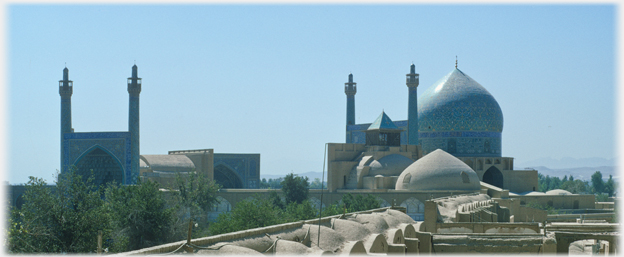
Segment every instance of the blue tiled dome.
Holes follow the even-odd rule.
[[[501,135],[503,128],[503,115],[499,105],[492,95],[480,84],[458,69],[455,69],[428,88],[418,99],[418,113],[419,139],[424,155],[437,149],[441,149],[455,156],[488,156],[501,157]]]
[[[424,92],[418,99],[418,119],[420,132],[433,131],[485,131],[502,132],[503,126],[503,115],[499,105],[492,95],[480,84],[458,69],[454,70],[438,81]]]

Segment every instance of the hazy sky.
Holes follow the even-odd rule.
[[[141,154],[165,154],[170,150],[213,148],[216,153],[260,153],[262,174],[300,173],[323,170],[324,143],[345,141],[346,98],[343,87],[349,73],[353,73],[358,89],[356,100],[356,123],[370,123],[384,110],[392,120],[406,120],[408,99],[405,75],[413,61],[420,76],[419,95],[454,68],[456,54],[460,69],[485,87],[498,101],[504,116],[502,155],[516,158],[516,163],[543,158],[615,157],[616,5],[121,5],[64,5],[7,5],[7,93],[8,107],[7,146],[9,174],[4,176],[11,184],[26,183],[30,175],[51,181],[60,164],[60,100],[58,84],[66,64],[74,84],[72,103],[72,125],[76,132],[103,131],[128,131],[128,97],[126,80],[135,61],[143,81],[140,106]]]

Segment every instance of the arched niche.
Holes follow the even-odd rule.
[[[123,173],[123,168],[119,160],[106,150],[98,146],[95,146],[87,151],[76,161],[74,171],[76,174],[81,175],[83,180],[86,181],[92,174],[94,177],[93,183],[96,185],[102,185],[113,182],[116,183],[123,183],[124,179]]]
[[[231,169],[223,164],[218,164],[214,169],[214,180],[224,188],[243,188],[243,184],[240,178],[236,173],[236,172]]]
[[[495,166],[491,166],[483,175],[483,177],[482,181],[491,185],[498,187],[502,189],[504,184],[503,183],[503,174]]]

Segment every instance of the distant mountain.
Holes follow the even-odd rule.
[[[520,162],[516,162],[514,166],[518,168],[531,167],[539,167],[537,166],[547,167],[551,169],[568,169],[572,168],[575,169],[579,167],[598,167],[607,166],[616,167],[616,160],[612,158],[613,159],[599,158],[595,157],[591,158],[573,158],[567,157],[559,159],[549,158],[551,157],[546,157],[530,161]]]
[[[308,172],[296,174],[295,172],[295,175],[302,176],[306,176],[308,177],[310,182],[314,181],[314,178],[318,178],[321,179],[323,173],[322,172],[318,172],[310,171]],[[274,179],[286,176],[288,174],[261,174],[261,179],[263,178],[270,179]],[[325,176],[327,176],[327,172],[325,172]]]
[[[562,178],[567,175],[568,177],[571,175],[576,179],[586,180],[590,180],[592,175],[597,171],[600,171],[604,180],[608,179],[611,174],[614,180],[619,181],[619,175],[616,170],[614,166],[585,167],[581,167],[561,169],[553,169],[543,166],[535,166],[533,167],[529,167],[536,170],[545,176],[547,175],[553,177],[553,176]],[[517,170],[520,168],[514,168]]]

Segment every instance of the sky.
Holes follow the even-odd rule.
[[[502,156],[515,158],[516,163],[545,158],[599,158],[612,159],[616,157],[617,5],[555,5],[533,4],[512,5],[428,4],[340,4],[234,5],[226,4],[146,5],[12,4],[5,6],[6,102],[6,171],[3,179],[11,184],[27,183],[29,176],[44,178],[51,183],[60,165],[60,98],[57,85],[66,66],[74,86],[72,101],[72,124],[75,132],[128,131],[128,97],[126,81],[135,62],[143,82],[140,102],[141,154],[166,154],[169,150],[214,149],[215,153],[261,153],[261,174],[280,174],[323,171],[324,144],[345,142],[346,100],[343,87],[351,72],[359,88],[355,98],[356,123],[371,123],[383,110],[393,120],[406,120],[408,94],[404,78],[413,62],[420,77],[419,94],[454,69],[457,55],[458,68],[485,87],[498,102],[503,112]]]

